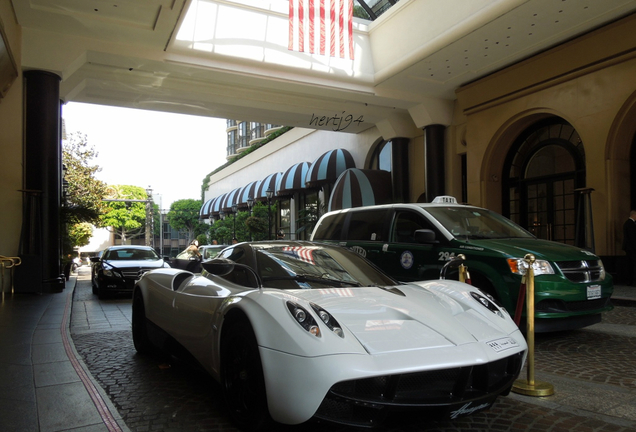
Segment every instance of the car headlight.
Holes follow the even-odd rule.
[[[317,337],[321,336],[320,330],[317,323],[309,312],[304,308],[296,303],[287,300],[286,304],[293,317],[299,325],[311,334]]]
[[[103,275],[107,277],[121,278],[122,277],[120,273],[111,268],[104,268],[103,271]]]
[[[507,261],[511,272],[516,274],[525,275],[528,267],[526,260],[522,258],[508,258]],[[554,270],[549,262],[545,260],[535,260],[532,266],[533,267],[534,275],[536,276],[548,274],[554,274]]]
[[[602,281],[603,280],[605,279],[606,275],[606,271],[603,264],[602,260],[599,259],[597,262],[598,268],[599,266],[599,271],[598,280]]]
[[[310,305],[314,310],[318,316],[328,328],[341,338],[344,338],[344,333],[341,327],[335,318],[328,312],[316,304],[311,302]]]

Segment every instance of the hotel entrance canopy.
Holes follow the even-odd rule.
[[[352,18],[353,59],[289,50],[289,0],[155,0],[120,3],[115,7],[73,0],[12,1],[16,20],[22,31],[21,69],[46,70],[61,76],[60,95],[62,100],[225,118],[246,118],[268,123],[353,133],[359,133],[375,126],[384,137],[415,136],[415,131],[430,124],[448,124],[454,108],[455,91],[470,82],[636,11],[636,1],[608,0],[593,2],[549,2],[542,0],[401,0],[374,20]],[[493,90],[492,99],[506,96],[510,90],[504,82]]]

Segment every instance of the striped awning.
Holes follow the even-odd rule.
[[[214,198],[207,200],[202,206],[200,210],[200,214],[199,218],[201,219],[205,219],[209,218],[210,214],[210,207],[212,203],[214,200]]]
[[[282,176],[282,173],[278,173],[270,174],[266,178],[262,180],[260,184],[256,189],[256,193],[254,199],[258,201],[266,201],[267,199],[266,190],[271,189],[274,193],[274,198],[276,195],[276,190],[277,184]]]
[[[325,153],[316,159],[311,165],[306,178],[307,187],[314,187],[319,186],[325,183],[334,183],[345,170],[351,168],[356,168],[354,160],[351,154],[346,149],[335,149]]]
[[[310,164],[307,162],[301,162],[292,166],[284,172],[276,188],[276,195],[279,197],[291,195],[295,192],[306,188],[306,181],[307,173],[309,170]]]
[[[237,188],[226,194],[224,199],[222,203],[221,204],[221,211],[225,212],[226,213],[230,213],[232,210],[232,206],[237,203],[237,199],[239,192],[242,188]]]
[[[215,198],[214,199],[210,206],[210,216],[218,216],[218,215],[221,210],[221,205],[224,199],[227,194],[222,194]]]
[[[254,181],[249,183],[240,190],[237,199],[237,203],[239,207],[244,207],[248,206],[248,199],[250,198],[255,199],[257,188],[261,184],[262,180],[257,180],[259,181]]]
[[[334,185],[331,197],[329,201],[328,211],[364,206],[390,203],[392,199],[392,184],[391,175],[388,171],[380,170],[357,169],[353,168],[343,172]]]

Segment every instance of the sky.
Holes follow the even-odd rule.
[[[99,156],[91,162],[102,168],[95,176],[110,185],[132,185],[152,189],[155,202],[163,209],[169,209],[171,202],[182,199],[201,199],[201,186],[205,176],[226,162],[226,119],[221,119],[106,106],[69,102],[61,108],[67,135],[76,132],[86,134],[88,143],[94,147]]]

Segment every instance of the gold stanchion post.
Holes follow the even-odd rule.
[[[459,265],[458,270],[459,275],[458,280],[461,282],[466,282],[467,276],[467,268],[463,263],[466,259],[465,255],[461,254],[458,254],[456,258],[462,260],[462,264]]]
[[[526,285],[527,333],[526,337],[528,346],[527,369],[527,380],[519,379],[513,384],[512,391],[516,393],[531,396],[549,396],[554,394],[554,387],[548,383],[535,380],[534,368],[535,364],[534,357],[534,337],[535,329],[534,322],[535,316],[534,277],[533,265],[535,261],[535,257],[531,254],[527,254],[524,258],[527,264],[526,277]]]

